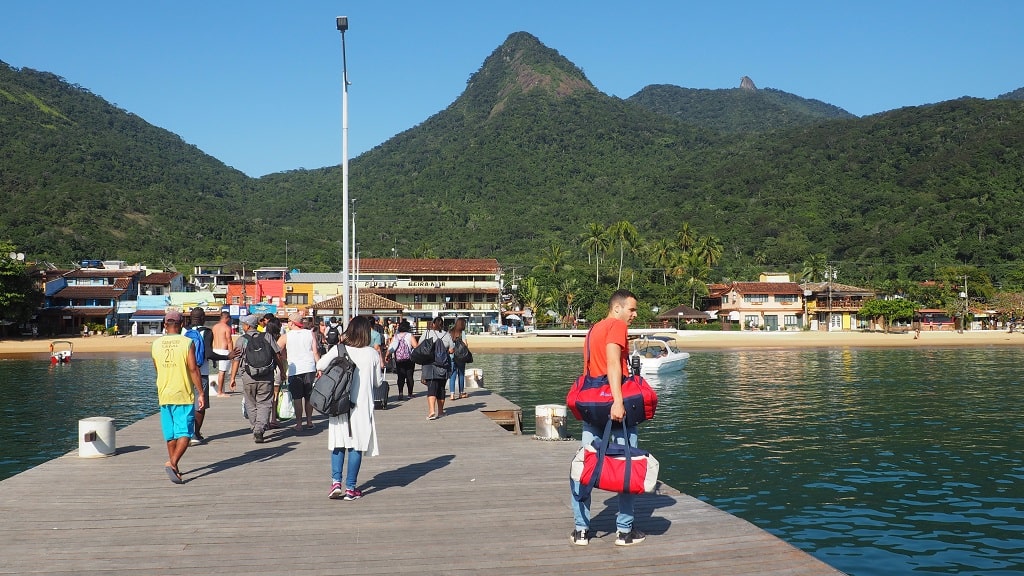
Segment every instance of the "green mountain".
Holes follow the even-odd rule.
[[[779,90],[769,88],[757,89],[749,79],[744,77],[744,87],[733,89],[692,89],[669,85],[649,85],[627,100],[652,111],[672,117],[685,123],[727,133],[743,133],[767,131],[814,124],[826,120],[854,118],[855,116],[835,106],[816,100],[807,99]]]
[[[1022,87],[1010,92],[998,96],[999,99],[1024,100],[1024,87]]]
[[[0,61],[0,205],[0,228],[2,236],[29,253],[65,264],[87,257],[130,260],[170,261],[192,254],[195,244],[232,241],[232,232],[221,227],[225,214],[237,210],[249,178],[181,140],[178,136],[159,128],[50,73],[14,68]]]
[[[561,251],[563,263],[589,269],[587,253],[577,243],[589,223],[633,222],[642,239],[625,251],[625,267],[661,281],[659,269],[642,249],[661,239],[673,240],[685,222],[701,236],[713,235],[722,241],[722,257],[708,279],[749,278],[766,269],[798,271],[806,260],[821,253],[839,264],[844,282],[905,278],[930,279],[940,267],[967,264],[985,267],[996,281],[1018,285],[1024,278],[1016,263],[1024,246],[1024,231],[1017,223],[1024,207],[1024,105],[1020,101],[964,99],[858,118],[830,105],[773,90],[700,91],[650,86],[627,100],[610,97],[593,86],[579,68],[527,33],[514,33],[486,59],[451,106],[351,161],[350,195],[355,201],[357,243],[362,256],[495,257],[510,266],[532,267]],[[8,208],[0,214],[0,240],[11,239],[23,252],[63,262],[90,257],[177,263],[180,270],[197,260],[284,264],[308,270],[338,269],[341,261],[341,173],[338,167],[294,171],[249,179],[170,134],[53,75],[3,66],[0,70],[0,197]],[[617,244],[602,261],[602,272],[618,264]]]

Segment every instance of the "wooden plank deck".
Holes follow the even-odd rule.
[[[117,456],[84,460],[74,451],[0,483],[0,574],[216,574],[220,576],[262,574],[625,574],[834,575],[840,572],[748,523],[663,485],[658,493],[637,498],[637,526],[649,534],[647,541],[634,547],[614,547],[614,495],[595,490],[593,511],[596,536],[586,548],[568,542],[572,523],[566,474],[578,442],[541,441],[508,432],[480,413],[485,409],[506,409],[512,403],[483,389],[474,389],[470,398],[449,402],[444,418],[426,421],[426,401],[421,394],[413,401],[397,402],[377,414],[382,455],[364,459],[359,479],[366,497],[353,502],[327,499],[330,476],[323,419],[315,432],[275,431],[267,444],[255,445],[240,412],[241,394],[213,399],[203,430],[210,442],[188,450],[181,463],[185,485],[170,484],[162,468],[167,453],[155,415],[116,432]]]

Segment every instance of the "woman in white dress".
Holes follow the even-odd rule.
[[[379,452],[375,426],[373,390],[381,377],[380,356],[371,345],[372,322],[365,316],[354,317],[345,332],[341,343],[356,366],[351,395],[354,404],[349,414],[329,418],[328,433],[328,443],[331,454],[332,485],[328,497],[334,499],[354,500],[362,497],[362,492],[357,489],[357,479],[363,455],[377,456]],[[338,356],[340,345],[331,348],[317,363],[318,372],[325,370],[332,359]],[[342,473],[347,454],[348,467],[343,484]]]

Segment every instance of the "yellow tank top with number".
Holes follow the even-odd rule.
[[[193,404],[195,399],[194,387],[190,379],[188,369],[188,356],[191,339],[181,335],[166,335],[155,340],[152,347],[152,355],[157,371],[157,386],[159,405],[184,405]]]

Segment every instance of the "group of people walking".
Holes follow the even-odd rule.
[[[458,318],[450,330],[446,332],[443,318],[438,317],[433,319],[421,336],[421,340],[433,340],[441,343],[448,353],[448,361],[444,363],[429,363],[421,365],[421,379],[427,390],[428,420],[435,420],[444,414],[445,399],[450,394],[450,400],[469,397],[465,391],[466,364],[457,361],[454,354],[456,343],[465,344],[466,319]],[[411,358],[413,350],[419,346],[420,341],[411,331],[411,325],[404,320],[399,323],[395,333],[388,345],[384,358],[386,366],[393,362],[397,376],[398,399],[405,399],[405,391],[411,399],[413,390],[415,363]]]
[[[214,362],[220,373],[213,391],[217,396],[236,391],[240,379],[244,409],[256,444],[264,443],[269,430],[280,427],[277,402],[281,388],[286,385],[294,406],[294,432],[315,429],[310,399],[315,380],[339,354],[340,343],[357,367],[352,387],[353,411],[328,419],[328,447],[331,453],[331,499],[353,500],[363,496],[356,484],[363,454],[374,456],[379,452],[374,415],[374,392],[381,384],[385,364],[393,359],[397,378],[399,399],[413,398],[415,364],[410,355],[419,343],[408,321],[401,321],[388,341],[371,317],[356,316],[339,336],[337,323],[320,328],[298,313],[289,314],[286,327],[274,315],[246,315],[239,318],[240,336],[233,340],[229,312],[222,312],[219,322],[211,328],[205,327],[205,312],[196,307],[189,318],[199,336],[185,333],[182,313],[172,310],[165,315],[165,335],[157,339],[152,346],[163,430],[169,457],[164,467],[172,483],[184,482],[178,465],[187,448],[206,442],[200,431],[211,393],[209,369]],[[433,420],[443,414],[446,390],[450,383],[452,398],[465,397],[465,366],[451,361],[443,365],[423,365],[422,378],[427,387],[428,419]],[[450,332],[444,330],[444,320],[436,317],[422,337],[440,340],[451,355],[465,328],[465,320],[460,318]],[[347,461],[347,474],[341,476]]]

